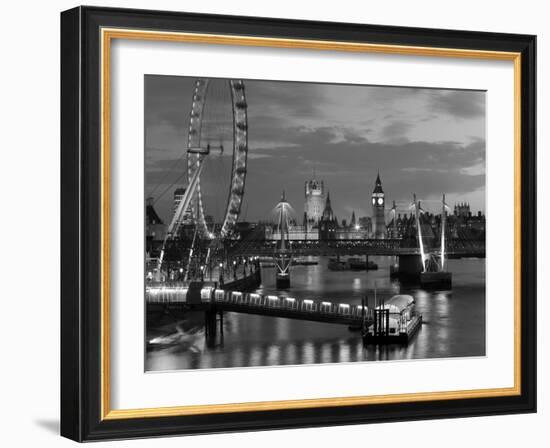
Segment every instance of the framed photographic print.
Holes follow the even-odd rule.
[[[530,412],[536,412],[536,283],[535,36],[86,7],[80,7],[61,13],[62,326],[61,434],[78,441]]]

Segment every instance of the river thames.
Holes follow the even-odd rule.
[[[387,299],[398,293],[411,294],[415,299],[415,310],[423,315],[423,326],[408,345],[364,346],[359,333],[350,331],[347,326],[237,313],[224,313],[224,335],[218,334],[214,343],[207,346],[204,331],[204,319],[202,313],[194,312],[147,316],[145,371],[159,371],[189,369],[271,366],[370,361],[485,356],[486,347],[485,259],[466,259],[448,260],[448,270],[453,273],[453,288],[449,291],[428,291],[404,286],[389,277],[390,257],[369,257],[380,266],[375,271],[329,271],[327,257],[316,257],[317,265],[292,266],[291,288],[283,292],[275,289],[275,268],[262,268],[262,284],[259,293],[283,294],[303,299],[325,299],[337,303],[359,304],[367,292],[371,298],[376,283],[378,297]]]

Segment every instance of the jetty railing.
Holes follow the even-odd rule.
[[[322,299],[301,299],[284,295],[250,293],[238,291],[232,291],[205,285],[200,291],[200,302],[194,299],[188,300],[189,287],[184,285],[146,287],[146,301],[150,304],[185,304],[195,308],[206,308],[213,307],[224,310],[257,314],[274,315],[285,317],[309,320],[338,322],[342,323],[359,325],[372,320],[374,310],[359,304],[351,304]]]

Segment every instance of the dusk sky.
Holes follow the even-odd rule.
[[[349,219],[354,209],[357,217],[371,215],[370,197],[379,170],[389,209],[395,199],[402,213],[415,192],[426,210],[439,212],[441,195],[445,192],[450,206],[459,201],[468,201],[474,213],[485,208],[485,92],[415,88],[345,85],[245,80],[248,109],[249,147],[246,183],[241,219],[253,221],[269,219],[283,189],[296,212],[296,218],[301,223],[304,206],[304,182],[311,178],[314,170],[330,192],[332,207],[339,220]],[[167,224],[171,215],[173,192],[177,186],[185,186],[185,152],[194,78],[147,75],[145,85],[145,194],[154,196],[156,210]],[[218,182],[211,190],[218,198],[205,204],[206,212],[215,216],[220,215],[227,196],[229,180],[222,180],[213,167],[205,176],[205,182]],[[221,161],[221,166],[231,167],[229,163]],[[227,160],[231,151],[224,150]]]

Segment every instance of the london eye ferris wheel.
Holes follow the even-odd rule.
[[[204,237],[211,238],[227,236],[233,228],[239,216],[243,199],[246,175],[248,144],[248,123],[245,87],[243,80],[199,78],[195,82],[189,121],[187,152],[187,171],[189,182],[188,190],[194,188],[194,196],[189,200],[194,221]],[[195,178],[196,185],[191,185]]]
[[[230,234],[240,214],[245,184],[248,147],[248,127],[247,106],[244,81],[240,80],[199,78],[195,80],[189,120],[187,147],[187,166],[188,184],[185,194],[176,209],[165,236],[159,257],[156,271],[160,275],[167,241],[176,235],[185,215],[191,210],[196,231],[200,231],[203,238],[212,239],[222,239]]]

